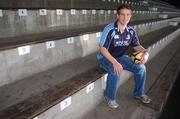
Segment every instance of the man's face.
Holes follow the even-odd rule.
[[[131,15],[131,10],[127,9],[121,9],[119,12],[119,14],[117,14],[117,18],[121,25],[127,25],[129,22],[131,18],[132,14]]]

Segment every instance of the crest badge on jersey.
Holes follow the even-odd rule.
[[[130,39],[130,35],[128,34],[126,37],[127,41],[128,40]]]
[[[115,35],[114,37],[115,39],[119,39],[119,35]]]
[[[133,35],[133,31],[131,30],[130,29],[130,34]]]

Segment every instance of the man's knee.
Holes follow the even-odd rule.
[[[143,64],[138,64],[140,65],[136,65],[135,72],[133,72],[138,74],[141,73],[145,73],[146,71],[146,66]]]
[[[109,77],[119,80],[117,79],[120,79],[120,75],[119,75],[113,70],[109,72],[108,73]]]

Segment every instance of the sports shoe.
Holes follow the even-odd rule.
[[[108,103],[109,107],[114,108],[118,108],[119,106],[117,102],[115,101],[117,100],[108,100]]]
[[[107,102],[109,107],[114,108],[118,108],[119,106],[117,102],[115,101],[117,100],[111,100],[106,97],[107,96],[104,96]]]
[[[135,96],[135,98],[140,100],[142,103],[147,104],[151,102],[152,101],[147,95],[143,95],[141,96]]]

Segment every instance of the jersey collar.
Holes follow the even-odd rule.
[[[114,23],[114,29],[118,31],[119,33],[118,24],[117,26],[118,21],[116,20]],[[127,25],[125,29],[126,32],[129,32],[129,26]]]

